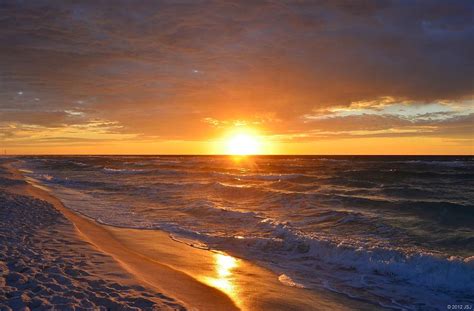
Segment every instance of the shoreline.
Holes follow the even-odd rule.
[[[29,195],[27,189],[32,186],[6,170],[0,164],[0,310],[49,310],[53,309],[100,310],[186,310],[182,303],[171,297],[144,285],[126,271],[111,257],[99,251],[92,245],[79,237],[73,224],[48,202]]]
[[[13,190],[21,194],[27,194],[33,197],[49,202],[71,222],[75,228],[79,237],[88,242],[100,251],[112,257],[126,271],[132,275],[140,282],[167,295],[177,299],[190,309],[206,310],[210,308],[217,310],[237,310],[236,306],[226,295],[215,289],[198,282],[181,272],[154,260],[152,260],[123,247],[105,227],[74,212],[63,205],[61,201],[45,190],[44,190],[29,184]],[[24,179],[23,175],[9,164],[4,165],[15,178],[20,179]]]
[[[49,202],[73,224],[79,237],[91,244],[99,251],[110,256],[126,271],[144,286],[172,297],[191,310],[318,310],[331,309],[335,310],[378,309],[379,307],[352,299],[336,293],[308,290],[282,284],[278,279],[278,275],[249,261],[233,257],[221,252],[198,249],[174,240],[164,231],[117,228],[100,224],[65,207],[58,198],[46,190],[30,184],[21,187],[15,186],[15,191]],[[24,176],[16,169],[9,164],[5,165],[17,180],[25,180]]]

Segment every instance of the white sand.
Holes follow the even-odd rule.
[[[141,286],[110,257],[98,251],[88,243],[78,238],[73,225],[49,203],[27,196],[11,193],[10,188],[24,184],[23,181],[10,178],[2,168],[0,174],[0,310],[42,309],[73,310],[107,310],[184,310],[184,307],[175,300],[155,291]]]

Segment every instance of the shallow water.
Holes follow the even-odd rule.
[[[251,259],[274,270],[285,284],[310,288],[324,288],[383,306],[398,309],[446,309],[448,304],[474,304],[474,157],[254,157],[240,158],[212,156],[193,157],[189,156],[82,156],[78,157],[23,157],[20,166],[27,175],[48,187],[70,208],[106,224],[132,228],[156,228],[170,232],[175,238],[190,242],[197,247],[223,250],[240,257]]]

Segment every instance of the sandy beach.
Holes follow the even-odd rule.
[[[2,168],[0,182],[0,310],[56,309],[83,310],[99,309],[104,310],[185,310],[184,304],[149,287],[144,286],[128,273],[111,257],[99,251],[89,243],[79,238],[73,224],[49,203],[30,196],[27,191],[30,186]]]
[[[328,310],[374,309],[374,305],[368,305],[328,292],[318,292],[305,290],[288,280],[250,262],[221,252],[191,247],[187,241],[177,241],[164,231],[127,229],[101,225],[66,208],[60,201],[38,185],[32,187],[10,163],[3,161],[0,180],[1,245],[0,254],[0,302],[0,309],[15,310],[24,308],[37,309],[88,309],[203,310]]]

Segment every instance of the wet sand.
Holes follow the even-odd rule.
[[[150,310],[185,310],[184,304],[173,298],[142,284],[132,275],[125,270],[111,257],[101,252],[78,236],[74,225],[49,203],[28,195],[25,190],[31,187],[22,180],[14,178],[0,167],[0,310]]]
[[[98,251],[112,259],[113,264],[103,265],[109,274],[120,272],[128,275],[131,280],[143,287],[144,291],[149,290],[174,299],[172,308],[185,308],[193,310],[353,310],[374,310],[375,306],[349,299],[341,295],[323,291],[319,292],[286,285],[278,280],[278,275],[249,261],[237,258],[225,253],[200,249],[172,239],[169,234],[156,230],[141,230],[118,228],[99,224],[68,209],[45,189],[26,184],[9,185],[9,191],[46,201],[63,214],[73,225],[80,239],[89,243]],[[10,165],[7,165],[12,180],[23,180],[21,174]]]

